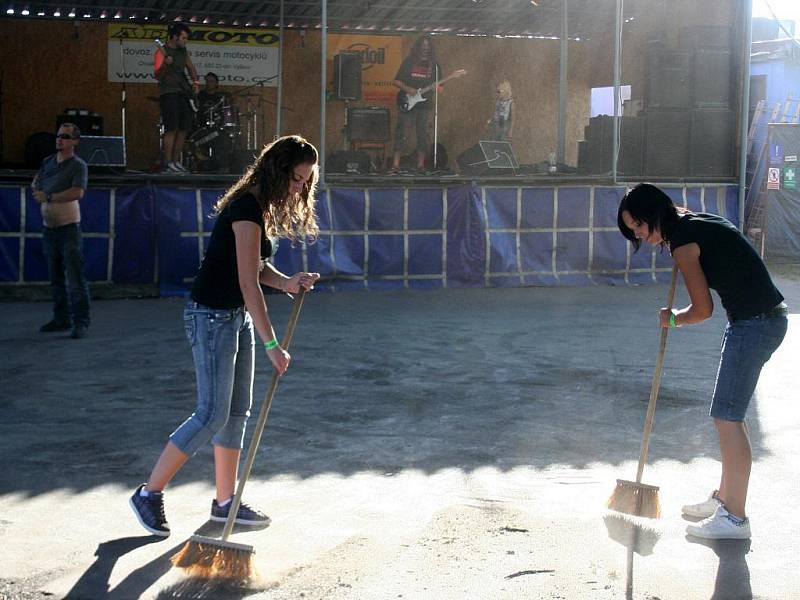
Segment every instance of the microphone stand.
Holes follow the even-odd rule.
[[[438,64],[437,62],[434,66],[435,83],[434,92],[434,131],[433,154],[433,158],[432,171],[436,171],[438,168],[438,86],[439,77]]]
[[[126,144],[126,122],[127,84],[127,74],[125,66],[125,62],[123,44],[123,39],[120,37],[119,44],[123,79],[121,93],[121,128],[123,143],[123,149]]]

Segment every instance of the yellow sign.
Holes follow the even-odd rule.
[[[394,87],[392,83],[403,59],[403,40],[402,36],[376,35],[330,34],[328,38],[327,55],[329,80],[328,85],[332,88],[333,68],[333,57],[340,52],[356,52],[361,55],[362,67],[362,101],[383,104],[393,104],[398,90]]]
[[[212,45],[235,45],[257,47],[277,46],[279,41],[279,31],[274,29],[240,28],[223,27],[210,25],[198,25],[189,23],[190,30],[189,42]],[[162,41],[167,41],[167,26],[155,24],[151,25],[128,24],[122,23],[109,23],[109,40],[138,41],[151,41],[159,37]]]

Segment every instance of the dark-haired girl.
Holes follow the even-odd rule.
[[[174,431],[154,467],[147,482],[138,487],[129,501],[140,523],[154,535],[165,537],[171,532],[164,513],[163,490],[188,459],[210,440],[214,447],[216,495],[212,502],[211,520],[225,522],[235,489],[239,460],[252,398],[255,351],[255,330],[274,369],[282,375],[289,365],[290,355],[278,344],[260,284],[291,293],[312,288],[320,274],[301,272],[287,278],[267,261],[273,251],[269,238],[286,237],[292,240],[315,236],[318,232],[314,208],[318,155],[315,147],[299,136],[286,136],[267,145],[242,178],[223,195],[214,207],[216,222],[184,313],[185,330],[192,348],[196,371],[198,398],[195,412]],[[253,525],[269,523],[267,515],[242,503],[236,517],[236,523]]]
[[[787,307],[761,259],[749,242],[733,224],[719,216],[678,209],[662,190],[650,184],[638,184],[623,197],[618,212],[618,227],[638,251],[642,241],[668,247],[685,283],[691,303],[682,309],[660,309],[660,327],[678,327],[702,322],[710,317],[714,306],[710,290],[717,291],[728,318],[722,344],[721,355],[710,412],[718,432],[722,463],[720,486],[703,502],[682,507],[685,514],[704,519],[687,527],[687,534],[706,539],[750,539],[750,527],[745,508],[752,458],[748,430],[744,418],[763,366],[782,342],[787,329]]]

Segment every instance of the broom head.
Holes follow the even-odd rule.
[[[258,577],[255,571],[254,558],[255,551],[252,546],[230,542],[208,537],[195,535],[191,537],[180,551],[172,557],[171,561],[173,565],[182,569],[190,576],[205,579],[223,579],[240,586],[248,586]]]
[[[608,501],[607,505],[609,509],[620,512],[637,516],[652,518],[657,518],[661,515],[659,496],[659,487],[637,482],[618,479],[616,487]]]

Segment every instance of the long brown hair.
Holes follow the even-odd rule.
[[[280,138],[265,146],[258,157],[239,180],[218,200],[214,207],[214,216],[218,215],[235,198],[247,193],[254,187],[258,190],[256,197],[264,213],[266,236],[288,238],[293,242],[303,238],[315,239],[319,231],[316,220],[315,205],[315,195],[318,178],[318,153],[315,147],[300,135],[288,135]],[[310,178],[304,185],[302,192],[294,196],[289,196],[290,181],[294,174],[294,169],[301,164],[311,164],[313,168]]]

